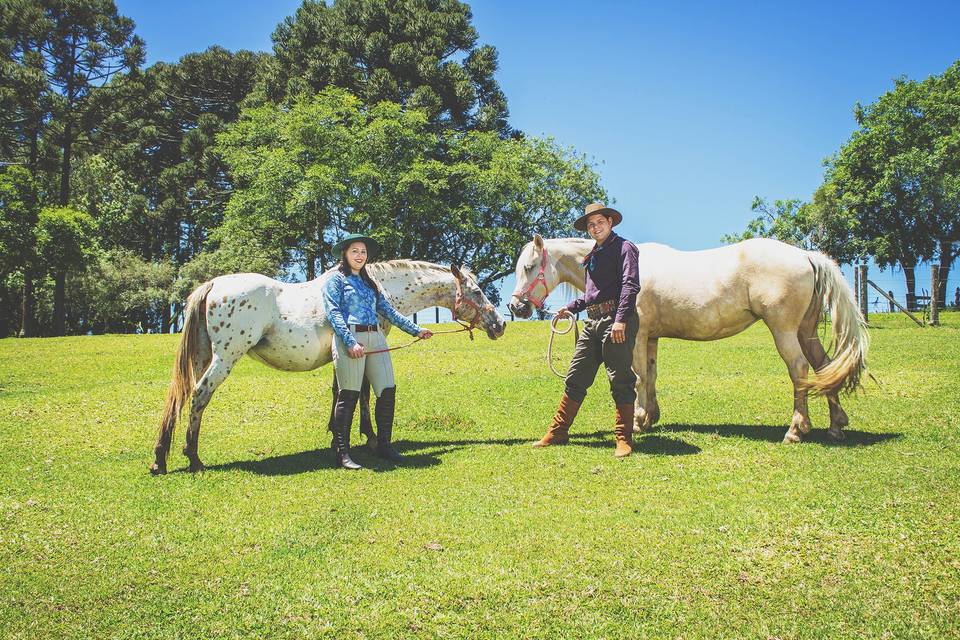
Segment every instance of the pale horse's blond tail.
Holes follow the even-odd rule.
[[[819,301],[822,309],[830,309],[832,333],[831,343],[826,349],[828,354],[834,349],[831,361],[814,373],[812,377],[803,382],[801,386],[817,394],[834,393],[841,391],[850,392],[860,387],[862,375],[866,370],[866,358],[869,346],[869,337],[866,323],[856,303],[852,290],[835,262],[822,253],[810,251],[806,253],[813,267],[815,282],[813,302]]]

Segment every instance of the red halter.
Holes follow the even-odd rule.
[[[547,264],[547,250],[545,245],[542,250],[542,259],[537,276],[532,281],[526,289],[522,292],[518,290],[513,293],[513,296],[518,298],[523,302],[529,302],[539,309],[542,309],[546,298],[550,293],[545,276],[545,268]],[[538,285],[542,285],[544,290],[544,294],[538,297],[533,295],[533,291]]]
[[[482,317],[483,309],[476,303],[464,295],[462,286],[460,280],[455,278],[457,290],[453,312],[454,320],[461,324],[470,335],[470,339],[473,340],[473,331],[480,323]],[[460,312],[463,305],[470,307],[474,310],[474,314],[467,325],[460,316]]]

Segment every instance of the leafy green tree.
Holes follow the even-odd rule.
[[[76,202],[99,221],[104,247],[124,247],[149,261],[168,262],[177,270],[204,249],[210,232],[222,222],[223,212],[232,191],[232,181],[219,154],[214,149],[216,135],[239,116],[240,105],[253,86],[264,56],[245,51],[233,53],[218,46],[184,57],[174,64],[157,63],[139,74],[123,75],[110,84],[114,110],[104,118],[97,137],[99,153],[85,158],[76,169]],[[150,329],[167,331],[178,302],[160,316],[160,326]]]
[[[60,168],[59,204],[64,207],[70,203],[70,181],[74,148],[78,141],[85,139],[96,125],[96,113],[90,109],[97,102],[90,97],[119,71],[136,69],[144,57],[143,41],[133,33],[134,21],[118,14],[113,0],[40,0],[36,2],[9,0],[17,11],[29,12],[38,3],[43,15],[33,26],[34,38],[40,58],[39,68],[43,71],[52,102],[54,131],[49,132],[58,140],[61,151]]]
[[[118,72],[135,69],[143,58],[143,43],[133,32],[133,21],[119,15],[112,0],[7,0],[0,5],[0,76],[4,81],[0,90],[0,150],[29,168],[45,203],[69,206],[71,199],[71,177],[76,153],[103,121],[103,113],[110,110],[109,91],[102,86]],[[23,271],[23,326],[27,334],[33,325],[34,273],[28,268]],[[62,299],[55,294],[58,310],[63,311]],[[63,323],[62,312],[55,323],[59,328]]]
[[[464,132],[434,129],[425,113],[386,102],[370,108],[342,89],[328,89],[313,97],[297,99],[288,109],[269,105],[246,110],[236,124],[220,137],[220,150],[238,184],[227,210],[224,224],[215,232],[219,254],[236,262],[249,255],[258,262],[304,274],[310,278],[330,264],[329,249],[344,233],[363,230],[382,241],[384,258],[405,257],[470,265],[490,292],[495,281],[512,271],[512,259],[534,229],[546,234],[567,231],[575,213],[589,201],[605,197],[598,178],[587,160],[549,140],[501,138],[496,132]]]
[[[25,275],[29,276],[36,262],[36,239],[34,233],[39,209],[35,183],[26,167],[10,166],[0,169],[0,239],[0,292],[2,307],[0,311],[0,338],[8,335],[15,323],[18,314],[13,302],[16,295],[7,284],[14,281],[21,290],[25,285]],[[20,312],[21,320],[28,320],[21,327],[21,334],[26,337],[34,335],[32,308],[25,311],[21,307]],[[23,304],[34,305],[33,296],[32,292],[21,298]],[[33,280],[31,276],[28,280],[32,288]]]
[[[462,130],[471,129],[509,133],[507,101],[494,77],[498,65],[496,49],[488,45],[477,46],[478,35],[471,23],[472,15],[468,6],[455,0],[336,0],[331,4],[306,0],[293,16],[286,19],[274,31],[275,73],[266,76],[265,97],[277,101],[307,92],[313,93],[330,86],[345,88],[369,105],[390,101],[423,110],[431,121]]]
[[[957,253],[954,245],[960,238],[960,198],[956,195],[960,173],[956,156],[960,131],[960,95],[958,91],[958,63],[941,76],[934,76],[923,82],[898,79],[893,89],[866,107],[858,105],[855,113],[859,128],[828,163],[827,180],[832,184],[840,204],[856,221],[857,233],[881,267],[899,263],[904,269],[907,282],[907,301],[910,306],[915,302],[914,268],[919,260],[940,260],[943,281]],[[943,297],[942,287],[937,296]]]
[[[150,262],[123,248],[117,248],[101,252],[82,270],[74,272],[68,277],[68,284],[72,292],[68,324],[71,332],[80,333],[91,332],[95,334],[143,332],[161,325],[159,319],[169,305],[170,292],[174,279],[174,267],[168,263]]]
[[[806,218],[811,226],[811,240],[814,248],[825,253],[841,264],[852,264],[866,261],[870,254],[870,245],[861,236],[858,222],[843,205],[837,194],[836,185],[828,178],[814,194],[811,202],[804,205]]]
[[[732,244],[747,239],[760,237],[773,238],[801,248],[825,253],[841,264],[847,264],[866,259],[868,252],[867,245],[856,235],[857,221],[839,204],[833,183],[825,182],[815,193],[811,202],[804,202],[798,199],[777,200],[771,205],[766,199],[756,196],[750,209],[760,215],[749,221],[746,230],[738,234],[727,234],[722,237],[723,242]]]
[[[607,200],[607,194],[599,183],[599,177],[586,157],[549,139],[531,137],[503,139],[492,132],[470,132],[445,136],[441,142],[448,158],[442,163],[427,163],[435,173],[422,183],[410,182],[411,187],[438,189],[436,196],[395,225],[383,224],[384,234],[396,234],[397,230],[424,229],[423,233],[405,233],[400,255],[431,256],[431,260],[470,265],[491,300],[500,301],[495,283],[513,272],[516,255],[535,231],[548,236],[570,234],[572,222],[590,201]],[[428,221],[423,225],[417,214]]]
[[[343,90],[330,89],[312,98],[303,97],[288,110],[270,104],[245,111],[237,123],[221,136],[219,150],[235,178],[236,188],[227,208],[224,224],[214,234],[223,255],[254,254],[264,257],[275,269],[292,268],[312,279],[323,266],[331,243],[323,234],[337,220],[343,220],[351,203],[351,189],[361,189],[352,184],[352,172],[365,170],[358,161],[364,117],[360,101]]]
[[[34,3],[7,2],[0,4],[0,161],[26,165],[36,180],[39,167],[40,135],[45,121],[49,115],[50,105],[45,96],[46,84],[41,47],[44,20],[41,8]]]
[[[807,204],[798,199],[776,200],[772,205],[765,199],[755,195],[750,210],[759,215],[749,222],[745,231],[739,234],[726,234],[721,239],[727,243],[733,243],[752,238],[761,237],[774,238],[804,249],[813,250],[817,248],[813,239],[814,229]]]
[[[935,257],[939,262],[939,288],[937,295],[941,305],[946,304],[946,284],[952,264],[960,253],[960,61],[957,61],[940,76],[932,76],[922,83],[920,102],[929,145],[926,150],[926,161],[924,190],[930,201],[929,233],[936,243]]]
[[[61,336],[65,334],[66,312],[66,279],[68,272],[81,270],[94,257],[97,246],[96,223],[89,214],[65,207],[42,209],[39,214],[36,228],[37,248],[38,254],[55,281],[53,308],[53,335]]]
[[[253,86],[262,56],[246,51],[232,53],[220,47],[212,47],[204,52],[186,55],[176,64],[157,63],[138,76],[127,76],[116,84],[115,93],[123,97],[120,106],[104,125],[122,134],[125,144],[111,147],[103,154],[106,161],[120,170],[138,187],[137,193],[150,215],[138,215],[120,228],[110,230],[114,244],[130,247],[144,257],[169,259],[176,265],[182,264],[201,249],[211,228],[219,225],[232,185],[221,160],[213,149],[216,135],[237,118],[241,103]],[[130,231],[130,222],[140,227]]]

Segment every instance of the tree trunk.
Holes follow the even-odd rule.
[[[72,148],[72,123],[68,115],[64,129],[63,156],[61,169],[60,192],[60,206],[68,206],[70,197],[71,160]]]
[[[11,313],[9,302],[10,302],[8,292],[5,286],[0,285],[0,338],[6,338],[10,329],[10,318],[15,314]]]
[[[54,336],[65,336],[65,269],[59,269],[55,276],[54,305]]]
[[[908,265],[901,262],[906,282],[906,306],[908,310],[915,311],[916,309],[916,290],[915,263]]]
[[[859,277],[859,303],[862,315],[865,321],[867,320],[869,311],[868,306],[868,292],[867,288],[868,272],[868,265],[863,264],[858,265]]]
[[[161,333],[165,334],[170,332],[171,316],[171,307],[169,303],[164,303],[162,307],[161,318],[161,325],[160,329]]]
[[[28,269],[24,271],[24,279],[23,294],[21,306],[21,327],[19,337],[35,337],[35,320],[34,316],[35,304],[35,299],[33,273]]]
[[[941,240],[939,248],[940,254],[940,261],[938,279],[938,289],[936,296],[941,308],[946,308],[946,289],[953,256],[952,251],[952,242],[945,240]]]
[[[36,123],[30,135],[29,167],[31,174],[34,179],[38,178],[37,171],[39,139],[39,135],[41,124],[41,116],[38,115]]]
[[[936,292],[940,290],[939,281],[939,266],[935,264],[931,264],[931,291],[932,293],[930,303],[930,317],[929,324],[932,326],[939,326],[939,310],[938,297]]]
[[[312,251],[309,250],[305,252],[305,260],[306,262],[305,267],[306,281],[313,281],[316,277],[316,254]]]

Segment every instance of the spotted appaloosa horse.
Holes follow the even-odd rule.
[[[191,472],[204,470],[198,455],[198,441],[202,414],[217,387],[226,379],[234,365],[245,354],[269,366],[286,371],[305,371],[315,369],[331,362],[333,333],[321,303],[324,282],[333,274],[332,269],[314,280],[304,283],[283,283],[259,274],[235,274],[218,277],[199,286],[187,299],[184,329],[178,350],[155,449],[155,461],[150,468],[153,474],[164,474],[175,425],[186,403],[190,400],[189,422],[184,453],[189,460]],[[404,315],[433,306],[449,308],[455,318],[483,328],[491,339],[501,337],[506,323],[480,289],[475,278],[468,270],[409,260],[394,260],[367,264],[367,269],[396,309]]]
[[[836,264],[823,253],[803,250],[772,239],[751,239],[732,245],[702,251],[684,252],[656,243],[638,244],[641,290],[636,302],[640,320],[632,366],[638,377],[634,432],[644,432],[659,420],[660,411],[656,396],[657,354],[659,337],[706,341],[735,335],[761,319],[769,327],[794,386],[794,414],[783,442],[799,442],[811,429],[807,400],[809,390],[826,395],[830,411],[830,437],[840,440],[849,421],[839,402],[838,392],[856,389],[864,369],[869,340],[866,325],[848,285]],[[584,274],[580,263],[595,243],[577,238],[545,240],[536,234],[520,253],[516,267],[517,288],[508,307],[519,317],[530,317],[533,305],[541,309],[545,298],[561,282],[583,290]],[[817,323],[824,308],[831,310],[833,357],[828,356],[817,335]],[[808,379],[810,365],[816,373]]]

